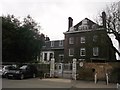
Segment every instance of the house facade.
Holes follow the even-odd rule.
[[[45,41],[45,44],[42,49],[41,54],[41,62],[50,62],[51,58],[55,58],[55,62],[60,62],[58,63],[63,62],[64,58],[64,40],[59,40],[51,41],[47,40],[49,41]]]
[[[95,62],[107,62],[116,60],[115,55],[114,49],[112,47],[112,42],[108,35],[107,36],[106,23],[105,19],[106,17],[105,13],[102,13],[102,15],[103,21],[102,19],[103,25],[101,26],[99,25],[87,18],[84,19],[75,25],[73,27],[73,20],[70,16],[68,19],[68,31],[64,32],[65,39],[64,40],[48,41],[45,42],[45,47],[44,45],[41,54],[41,61],[45,61],[49,62],[52,57],[54,57],[56,62],[62,62],[69,63],[73,62],[74,57],[78,61]]]
[[[68,28],[69,27],[67,32],[64,32],[65,37],[64,50],[65,62],[72,62],[73,58],[75,58],[79,61],[85,61],[83,60],[90,62],[95,62],[95,61],[99,62],[114,61],[115,59],[115,53],[112,47],[112,43],[108,35],[107,36],[107,32],[105,28],[106,27],[100,26],[87,18],[84,19],[80,22],[74,26],[70,26],[73,24],[71,24],[73,20],[70,19],[72,19],[70,16],[69,20],[69,24]]]

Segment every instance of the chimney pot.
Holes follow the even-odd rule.
[[[68,17],[68,32],[71,26],[72,28],[73,24],[73,19],[70,17]]]
[[[102,19],[103,27],[106,28],[106,14],[103,10],[102,15]]]

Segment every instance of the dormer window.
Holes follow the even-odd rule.
[[[59,42],[59,46],[63,46],[63,41],[61,39]]]
[[[70,27],[70,31],[74,31],[74,27]]]
[[[97,29],[98,27],[95,23],[93,26],[92,24],[92,29]]]
[[[80,30],[82,30],[82,26],[81,25],[77,28]]]
[[[82,25],[77,28],[80,30],[88,30],[89,28],[89,26],[87,25]]]
[[[82,25],[87,25],[88,24],[88,20],[86,19],[85,18],[82,22]]]
[[[85,28],[83,29],[88,30],[89,29],[88,25],[83,27]]]
[[[51,47],[54,47],[54,41],[51,41]]]

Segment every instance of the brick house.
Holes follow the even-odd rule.
[[[65,55],[64,60],[66,62],[72,62],[73,58],[75,58],[79,61],[83,60],[84,62],[84,60],[88,62],[103,62],[114,61],[115,59],[115,53],[112,47],[112,42],[107,34],[107,32],[105,28],[106,24],[105,26],[105,21],[103,18],[103,25],[101,26],[95,23],[87,18],[84,19],[80,22],[74,26],[72,26],[73,20],[70,16],[68,19],[68,31],[66,32],[64,32],[65,37],[64,50],[64,57]],[[104,18],[104,13],[103,16]]]
[[[68,31],[64,32],[65,38],[65,40],[47,41],[45,43],[45,47],[44,45],[41,54],[41,61],[47,61],[49,62],[52,57],[54,57],[56,62],[62,62],[71,63],[73,59],[74,58],[75,58],[79,61],[95,62],[105,62],[117,60],[115,58],[115,53],[112,47],[112,42],[108,35],[107,36],[106,24],[105,17],[106,19],[105,13],[102,13],[103,21],[103,25],[101,26],[99,25],[87,18],[84,19],[75,25],[73,27],[73,20],[70,16],[68,19]]]
[[[45,44],[42,49],[41,54],[41,61],[44,62],[49,62],[53,56],[55,58],[55,62],[63,62],[64,56],[64,40],[59,40],[51,41],[47,40],[49,41],[45,41]]]

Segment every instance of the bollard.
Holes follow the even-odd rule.
[[[46,73],[44,73],[44,78],[46,78]]]
[[[95,81],[95,85],[97,82],[97,72],[95,75],[95,79],[94,77]]]
[[[106,85],[108,85],[108,81],[109,77],[108,79],[108,74],[106,72]]]
[[[117,82],[117,89],[119,85]]]

